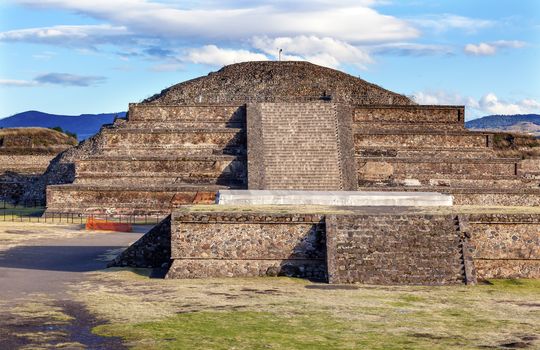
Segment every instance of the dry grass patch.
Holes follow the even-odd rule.
[[[19,246],[32,244],[32,241],[36,241],[42,239],[61,239],[78,237],[89,234],[79,225],[71,224],[61,224],[18,222],[0,222],[0,252]]]
[[[531,348],[540,347],[540,342],[536,338],[540,333],[540,280],[494,281],[492,285],[431,287],[415,286],[334,286],[287,278],[261,278],[182,280],[149,279],[147,270],[116,270],[94,273],[88,282],[73,287],[74,297],[85,304],[91,312],[110,323],[95,328],[96,334],[122,337],[134,347],[142,349],[168,349],[196,347],[202,349],[329,349],[476,349],[480,347],[496,347],[514,342],[524,343]]]
[[[52,129],[37,127],[21,127],[17,128],[10,128],[0,129],[0,150],[4,153],[9,152],[11,149],[15,154],[25,149],[28,154],[32,154],[37,148],[41,150],[52,150],[65,149],[78,143],[76,139],[64,133]]]

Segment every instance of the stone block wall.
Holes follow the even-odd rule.
[[[523,175],[528,177],[539,178],[540,178],[540,159],[524,159],[520,161],[519,168],[519,172]]]
[[[116,214],[149,215],[168,215],[174,206],[189,204],[210,204],[215,202],[215,190],[199,186],[173,187],[162,186],[158,187],[144,187],[138,186],[130,187],[124,186],[110,187],[90,185],[75,185],[68,185],[48,186],[47,191],[47,213],[63,213]]]
[[[464,216],[461,220],[466,222],[465,229],[470,236],[471,254],[475,262],[478,278],[482,279],[495,278],[540,278],[540,219],[539,215],[521,214],[486,214],[482,215],[472,215]]]
[[[332,214],[283,213],[269,211],[261,212],[249,212],[234,210],[191,211],[181,207],[173,212],[172,219],[167,219],[141,239],[115,261],[122,266],[164,266],[170,257],[172,262],[167,278],[243,277],[284,275],[340,283],[393,284],[448,284],[475,283],[476,279],[501,278],[540,278],[540,214],[485,213],[473,214],[456,212],[427,214],[408,208],[396,208],[392,211],[380,212],[373,209],[336,208]]]
[[[540,206],[540,196],[537,188],[524,188],[521,186],[516,186],[513,188],[507,189],[503,188],[473,189],[462,188],[454,189],[450,188],[443,192],[451,193],[454,197],[454,205],[473,205],[496,206],[509,206],[513,207],[517,206],[526,207],[530,206],[535,207]]]
[[[56,153],[36,155],[29,154],[29,155],[0,154],[0,174],[6,172],[14,172],[20,174],[31,174],[38,175],[44,173],[52,159],[56,157]]]
[[[353,121],[356,123],[362,123],[366,122],[373,123],[384,123],[423,124],[430,123],[445,124],[457,124],[464,128],[464,106],[438,106],[420,105],[398,106],[384,105],[378,106],[356,106],[354,110],[354,116]]]
[[[50,186],[47,190],[48,212],[65,212],[101,214],[111,213],[134,214],[169,214],[174,205],[200,203],[200,198],[205,198],[204,204],[214,198],[217,191],[223,188],[245,188],[247,180],[245,125],[245,106],[241,105],[159,105],[131,104],[128,119],[111,127],[102,129],[99,135],[100,147],[91,153],[75,159],[75,178],[72,184],[60,186]]]
[[[56,157],[56,153],[44,152],[37,152],[33,154],[26,150],[27,154],[17,154],[3,153],[0,149],[0,199],[11,202],[30,203],[42,203],[43,201],[39,198],[24,198],[24,193],[37,182],[42,174],[46,171],[50,161]]]
[[[464,159],[450,159],[446,162],[442,162],[436,159],[427,160],[403,159],[393,159],[389,158],[379,159],[367,159],[357,158],[359,177],[366,180],[373,179],[384,179],[390,177],[397,179],[403,178],[425,180],[449,177],[452,178],[460,178],[464,177],[480,179],[484,177],[491,178],[499,176],[506,176],[511,177],[516,175],[518,162],[511,160],[488,160],[488,161]]]
[[[221,148],[228,146],[238,146],[244,144],[244,135],[242,130],[233,129],[229,130],[208,130],[179,130],[175,131],[171,130],[120,130],[105,133],[105,147],[139,147],[144,148],[149,145],[159,145],[165,148],[166,146],[171,147],[175,146],[180,147],[184,145],[190,146],[205,145],[210,145]]]
[[[326,227],[329,283],[401,284],[455,284],[464,283],[465,279],[462,245],[458,224],[452,215],[330,215],[326,217]]]
[[[158,224],[109,263],[107,267],[125,267],[150,268],[168,268],[170,263],[171,249],[171,216],[168,216]]]
[[[192,213],[174,212],[172,217],[171,256],[173,263],[167,276],[171,278],[193,278],[247,276],[275,276],[280,275],[304,277],[326,281],[326,247],[323,216],[317,215],[289,214],[250,214],[219,212],[215,213]]]
[[[397,132],[385,132],[365,134],[355,134],[355,144],[358,149],[365,147],[398,147],[437,148],[480,148],[487,147],[489,142],[489,135],[477,133],[461,132],[436,133],[424,132],[413,133],[404,130]]]
[[[180,109],[178,105],[152,105],[136,103],[129,104],[129,122],[167,122],[173,124],[194,121],[209,123],[216,122],[239,124],[245,123],[245,105],[182,105]]]
[[[453,194],[457,205],[482,205],[531,206],[538,205],[540,196],[540,166],[538,160],[522,160],[518,158],[502,158],[493,150],[493,134],[482,132],[472,132],[464,129],[464,106],[408,106],[355,106],[353,122],[358,173],[358,190],[433,191]]]

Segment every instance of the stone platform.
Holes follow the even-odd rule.
[[[432,192],[369,192],[347,191],[305,191],[283,190],[220,190],[216,198],[217,204],[228,205],[318,205],[341,206],[451,206],[454,198],[450,195]]]
[[[305,206],[262,206],[202,205],[180,207],[172,214],[170,243],[172,263],[167,278],[239,277],[284,275],[307,278],[336,283],[399,284],[428,284],[432,285],[474,283],[476,279],[497,278],[540,278],[539,245],[540,210],[536,208],[513,207],[365,207]]]

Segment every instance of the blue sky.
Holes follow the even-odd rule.
[[[326,0],[296,1],[277,0],[249,1],[242,0],[202,1],[142,0],[1,0],[0,5],[0,118],[31,109],[61,114],[112,112],[126,110],[129,102],[137,102],[173,84],[208,73],[230,63],[252,60],[274,60],[279,48],[283,49],[285,59],[304,60],[342,70],[394,91],[412,96],[421,104],[465,104],[468,119],[490,114],[540,113],[540,0],[450,0],[446,1]]]

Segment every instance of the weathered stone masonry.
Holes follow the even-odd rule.
[[[168,278],[195,278],[212,277],[284,275],[326,280],[333,283],[406,284],[442,284],[475,283],[476,279],[503,277],[539,278],[538,230],[540,219],[539,214],[462,214],[458,213],[428,214],[397,210],[376,214],[357,209],[357,214],[292,214],[226,212],[187,212],[181,210],[172,215],[171,256],[173,262],[168,274]],[[511,229],[506,233],[499,229],[505,226]]]
[[[251,215],[228,213],[204,213],[200,214],[175,212],[172,217],[171,238],[171,257],[174,261],[168,273],[167,278],[194,278],[243,276],[247,277],[284,275],[326,280],[326,247],[323,217],[319,215],[283,214],[255,214]]]
[[[74,183],[48,187],[48,211],[169,215],[173,204],[188,204],[199,195],[207,198],[220,189],[296,189],[386,191],[434,191],[455,195],[455,204],[528,206],[540,204],[540,176],[538,163],[514,158],[500,158],[493,150],[493,134],[467,131],[464,127],[464,106],[418,106],[407,98],[343,73],[303,62],[253,62],[227,66],[218,72],[174,86],[140,104],[130,104],[128,120],[118,120],[113,126],[104,128],[96,138],[95,146],[83,148],[72,162],[58,162],[57,171],[73,172],[62,181],[49,181],[53,184]],[[133,195],[139,188],[142,195]]]
[[[456,205],[540,206],[540,162],[515,158],[503,158],[493,149],[494,134],[466,131],[464,106],[419,106],[406,97],[340,72],[303,62],[251,62],[227,66],[217,72],[173,86],[139,104],[130,104],[128,117],[102,129],[91,141],[63,154],[49,166],[47,184],[64,184],[47,188],[48,212],[147,214],[167,216],[178,206],[213,202],[219,189],[282,189],[439,192],[453,195]],[[464,217],[461,212],[428,214],[401,209],[388,213],[356,211],[347,215],[299,214],[294,211],[262,214],[221,212],[193,213],[180,209],[172,214],[170,247],[163,247],[164,240],[141,240],[126,259],[138,264],[139,246],[151,251],[170,249],[172,262],[168,277],[291,275],[339,282],[429,284],[472,283],[476,277],[535,277],[539,276],[538,251],[538,214],[520,218],[513,214],[481,214]],[[151,237],[159,237],[167,224],[152,232]]]
[[[475,262],[478,278],[484,279],[493,278],[540,278],[540,216],[536,214],[474,214],[469,215],[463,215],[464,229],[471,237],[471,254]]]
[[[270,103],[250,104],[247,109],[248,113],[247,133],[248,137],[248,183],[250,189],[293,189],[316,190],[356,190],[356,172],[354,162],[354,150],[352,146],[352,123],[350,111],[344,109],[342,105],[326,102],[312,103]]]

